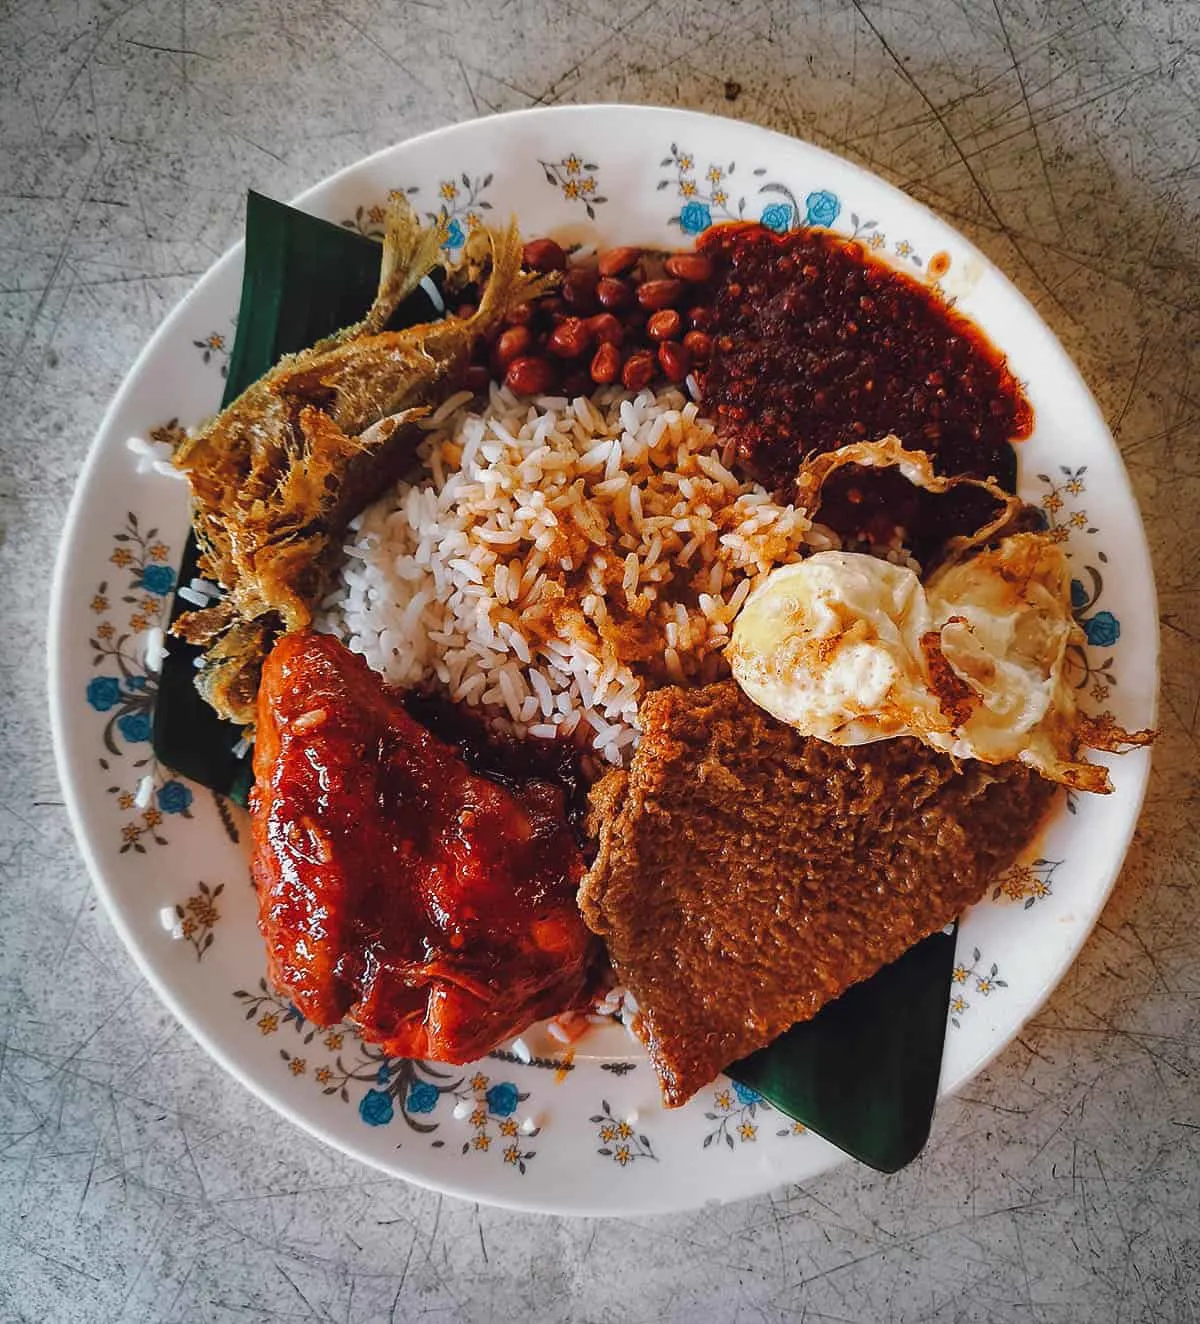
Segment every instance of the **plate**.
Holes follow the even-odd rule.
[[[240,812],[155,764],[148,739],[156,679],[143,660],[147,633],[164,622],[187,527],[186,490],[129,450],[130,436],[162,440],[217,408],[242,281],[240,244],[216,263],[167,319],[137,360],[103,421],[73,499],[57,568],[51,618],[51,708],[58,766],[78,840],[108,910],[135,961],[169,1007],[213,1057],[272,1107],[319,1138],[376,1167],[433,1188],[497,1205],[568,1214],[644,1214],[739,1198],[822,1173],[844,1156],[742,1087],[719,1079],[678,1112],[663,1110],[651,1066],[621,1029],[603,1031],[568,1058],[547,1038],[530,1035],[531,1063],[501,1051],[468,1068],[388,1059],[344,1029],[319,1030],[268,987],[247,866],[247,822]],[[958,304],[1006,354],[1036,409],[1036,431],[1019,449],[1022,495],[1041,508],[1072,564],[1074,605],[1088,642],[1071,660],[1085,704],[1136,728],[1154,720],[1158,644],[1153,576],[1136,506],[1115,445],[1081,377],[1031,306],[974,247],[925,208],[868,172],[815,147],[744,123],[660,108],[600,106],[537,110],[468,122],[386,149],[307,191],[296,205],[370,235],[380,234],[388,191],[402,188],[420,213],[441,225],[447,251],[458,249],[474,216],[499,222],[515,211],[525,232],[572,241],[680,246],[715,222],[746,217],[776,229],[819,224],[859,241]],[[1147,754],[1110,759],[1115,795],[1066,800],[1034,848],[961,923],[941,1085],[943,1095],[967,1082],[1013,1038],[1067,970],[1103,907],[1133,831],[1148,775]]]

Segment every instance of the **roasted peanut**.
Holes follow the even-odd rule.
[[[679,383],[685,380],[692,367],[692,354],[686,347],[677,341],[665,340],[658,346],[658,360],[665,376],[673,383]]]
[[[658,310],[667,308],[679,302],[684,293],[685,286],[682,280],[671,278],[646,281],[637,288],[637,299],[640,306],[648,310]]]
[[[593,337],[588,325],[583,319],[575,316],[568,316],[559,321],[547,337],[546,346],[549,351],[559,357],[569,359],[581,358],[591,347]]]
[[[646,326],[646,333],[653,340],[660,341],[676,338],[681,330],[681,320],[680,315],[676,310],[667,308],[653,313],[648,320]]]
[[[567,264],[566,253],[558,243],[549,238],[539,238],[527,242],[523,249],[522,263],[526,269],[539,272],[561,271],[565,269]]]
[[[637,392],[648,386],[655,374],[655,362],[653,354],[648,351],[638,351],[629,357],[622,370],[622,382],[626,389]]]
[[[591,313],[596,307],[598,274],[594,267],[575,267],[568,271],[561,285],[561,296],[575,313]]]
[[[498,367],[502,372],[516,359],[527,354],[533,346],[533,336],[528,326],[521,325],[506,329],[500,336],[495,347],[495,359]]]
[[[674,253],[665,261],[665,269],[670,275],[691,283],[703,283],[709,281],[713,274],[713,263],[707,256],[697,253]]]
[[[553,366],[547,359],[527,354],[510,362],[505,375],[505,385],[515,392],[522,394],[543,394],[553,385],[555,375]]]
[[[710,330],[713,322],[713,313],[710,307],[699,305],[688,310],[688,321],[691,327],[705,331]]]
[[[506,326],[527,325],[532,319],[534,314],[534,305],[530,303],[523,303],[515,305],[508,310],[504,319]]]
[[[475,392],[486,391],[491,375],[487,367],[481,364],[472,364],[466,370],[463,380],[463,388]]]
[[[707,362],[711,355],[712,347],[711,337],[705,332],[697,330],[690,330],[683,338],[683,344],[691,353],[696,361]]]
[[[608,384],[616,381],[621,371],[621,355],[617,346],[610,342],[602,342],[593,357],[590,366],[590,375],[595,384]]]
[[[634,267],[642,255],[641,248],[629,246],[611,248],[600,255],[598,266],[601,277],[614,277],[624,275]]]
[[[619,320],[612,313],[604,312],[595,315],[588,319],[587,325],[595,341],[600,344],[620,345],[624,336],[624,330]]]
[[[625,308],[633,302],[633,290],[627,282],[613,277],[602,277],[596,288],[596,296],[603,307],[610,310]]]

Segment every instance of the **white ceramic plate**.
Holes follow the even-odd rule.
[[[125,442],[175,418],[190,426],[217,407],[239,299],[242,246],[217,262],[169,317],[134,365],[102,424],[74,498],[57,570],[51,627],[52,711],[59,768],[80,844],[112,917],[134,958],[170,1008],[222,1065],[296,1124],[370,1164],[435,1188],[491,1203],[560,1213],[648,1213],[737,1198],[820,1173],[842,1157],[742,1088],[717,1081],[679,1112],[663,1111],[651,1067],[619,1029],[565,1061],[534,1035],[535,1062],[525,1065],[499,1053],[467,1069],[387,1060],[346,1031],[317,1030],[268,989],[248,874],[245,818],[156,764],[147,739],[156,679],[143,662],[146,630],[163,623],[187,526],[185,485],[139,470]],[[677,246],[714,221],[745,216],[778,228],[814,223],[856,237],[920,280],[938,270],[941,287],[1007,354],[1036,408],[1036,433],[1020,447],[1022,494],[1043,508],[1073,562],[1077,610],[1090,644],[1074,662],[1085,702],[1134,727],[1152,722],[1158,657],[1154,587],[1140,519],[1116,448],[1082,379],[1033,309],[976,249],[922,206],[862,169],[804,143],[737,122],[663,109],[599,106],[525,112],[458,125],[380,152],[308,191],[297,204],[324,217],[377,233],[389,189],[404,188],[419,211],[442,219],[449,246],[459,244],[470,215],[518,216],[524,232],[597,242]],[[1109,760],[1117,793],[1064,806],[1033,852],[961,926],[941,1091],[957,1089],[1010,1041],[1066,971],[1100,912],[1128,846],[1148,774],[1146,754]]]

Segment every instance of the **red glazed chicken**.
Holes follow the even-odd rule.
[[[313,1023],[326,1027],[348,1017],[390,1054],[463,1064],[476,1058],[536,1020],[587,1004],[598,946],[583,924],[574,898],[585,868],[557,786],[535,780],[508,787],[472,773],[457,750],[418,724],[361,658],[330,636],[301,631],[281,638],[267,660],[259,694],[253,815],[253,870],[272,979]]]

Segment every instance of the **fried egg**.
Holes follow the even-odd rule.
[[[755,703],[805,734],[844,746],[903,736],[914,737],[954,758],[999,763],[1018,758],[1048,778],[1085,790],[1111,791],[1106,769],[1076,758],[1082,743],[1108,749],[1149,741],[1151,732],[1128,733],[1079,715],[1068,668],[1071,647],[1083,641],[1071,610],[1069,570],[1061,548],[1044,534],[1014,534],[940,571],[924,586],[911,569],[860,553],[824,552],[772,572],[748,599],[736,621],[727,654],[736,681]]]

